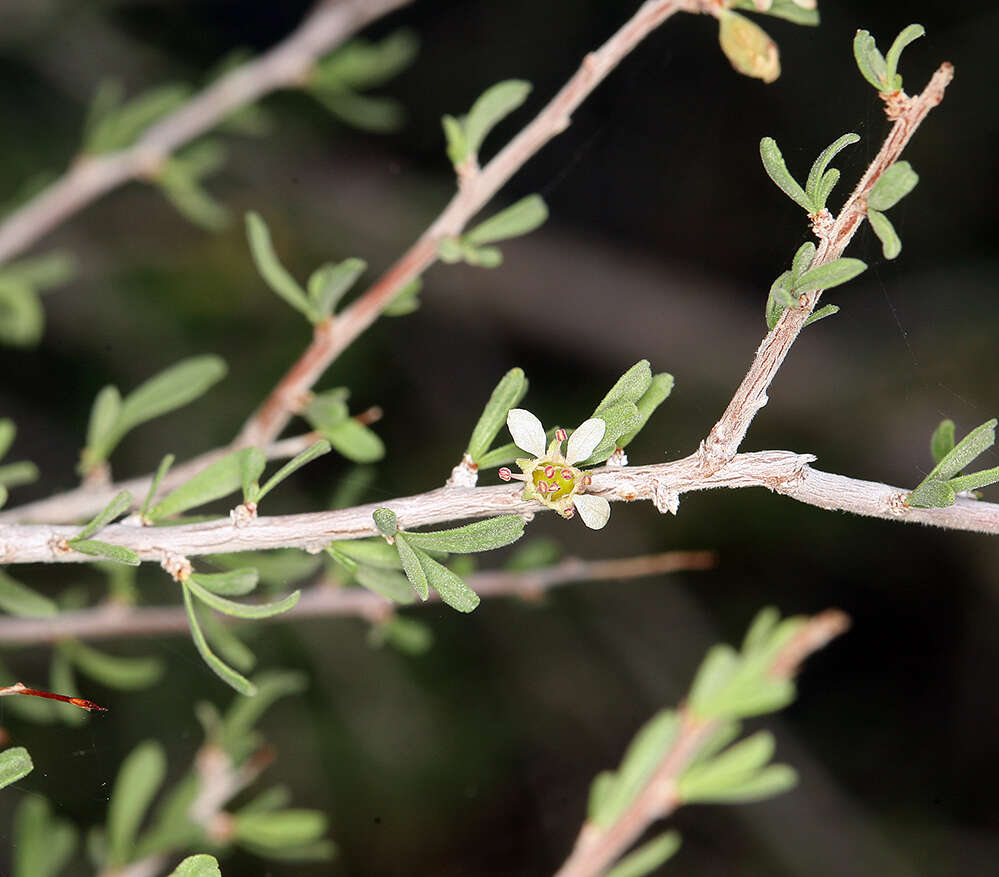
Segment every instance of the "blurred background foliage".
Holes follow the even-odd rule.
[[[758,490],[685,496],[677,518],[659,516],[648,504],[616,509],[600,534],[546,514],[528,528],[585,557],[614,557],[674,548],[714,548],[722,558],[716,571],[562,589],[537,606],[488,599],[468,618],[437,604],[409,611],[433,630],[435,646],[420,658],[369,645],[364,622],[337,620],[257,624],[250,635],[262,666],[303,670],[309,689],[276,705],[260,726],[279,754],[269,774],[292,787],[297,805],[325,810],[341,854],[332,865],[269,864],[239,853],[222,863],[224,875],[549,874],[571,848],[593,774],[615,764],[639,723],[683,693],[708,644],[737,638],[762,604],[807,614],[835,604],[855,618],[853,632],[809,664],[797,704],[773,721],[780,759],[799,768],[803,782],[793,794],[744,808],[690,807],[677,817],[685,846],[663,872],[708,875],[984,874],[999,857],[995,678],[999,660],[999,542],[823,512]],[[991,3],[825,2],[817,30],[765,20],[782,51],[783,76],[770,86],[735,75],[718,49],[714,22],[679,16],[652,35],[574,116],[573,125],[514,178],[496,205],[539,191],[552,213],[542,230],[506,245],[500,270],[438,265],[427,273],[421,311],[377,324],[345,353],[318,387],[350,386],[353,410],[383,406],[378,430],[388,450],[361,502],[425,491],[446,479],[490,390],[509,367],[522,365],[532,383],[525,404],[545,422],[578,423],[625,367],[643,357],[677,377],[674,394],[628,451],[634,464],[687,455],[721,412],[763,334],[766,291],[807,235],[800,213],[768,180],[758,161],[759,138],[774,135],[799,178],[832,138],[853,129],[863,140],[837,159],[844,176],[830,206],[839,206],[888,130],[880,105],[853,65],[850,40],[861,26],[885,42],[912,20],[928,28],[902,61],[908,91],[918,91],[942,59],[955,63],[956,81],[906,153],[921,183],[891,216],[903,239],[902,257],[888,264],[866,227],[849,251],[872,269],[828,297],[843,311],[802,334],[744,446],[813,452],[826,470],[914,487],[931,467],[928,438],[941,417],[953,417],[961,434],[999,410],[994,205],[999,105],[993,97],[997,12]],[[71,486],[92,397],[105,382],[128,388],[182,357],[211,352],[227,359],[230,376],[194,406],[129,434],[111,461],[120,478],[151,471],[166,451],[182,459],[226,442],[310,338],[308,326],[268,290],[253,268],[240,221],[213,235],[188,224],[155,188],[134,183],[109,195],[49,235],[36,249],[67,248],[79,262],[75,281],[45,295],[46,333],[36,350],[0,348],[0,411],[19,425],[16,453],[41,465],[41,483],[14,492],[11,504]],[[390,135],[349,128],[303,93],[279,93],[265,102],[274,130],[264,138],[228,137],[229,163],[206,186],[237,218],[251,208],[267,219],[284,264],[300,277],[321,261],[363,257],[373,279],[428,225],[454,189],[439,116],[464,111],[489,84],[515,76],[535,84],[526,109],[505,121],[485,151],[487,158],[639,4],[614,0],[422,0],[370,29],[375,37],[411,26],[422,44],[413,66],[379,90],[405,106],[405,125]],[[27,181],[64,169],[78,148],[87,104],[104,76],[120,78],[129,94],[172,81],[198,82],[232,49],[266,50],[302,20],[307,1],[0,0],[0,199],[14,198]],[[163,657],[169,670],[157,687],[137,692],[84,691],[113,710],[79,727],[30,725],[4,711],[12,742],[29,746],[37,770],[0,797],[0,837],[9,838],[12,809],[24,795],[46,795],[59,815],[87,825],[100,820],[122,758],[149,736],[164,743],[172,770],[181,770],[201,739],[192,704],[231,698],[183,635],[114,644],[109,651]],[[269,514],[325,508],[352,465],[330,454],[272,496]],[[99,594],[100,575],[78,566],[25,571],[24,579],[51,595],[72,584]],[[46,676],[48,648],[9,652],[4,659],[26,683]],[[158,569],[139,575],[144,600],[175,604],[180,596]]]

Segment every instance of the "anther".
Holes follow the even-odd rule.
[[[504,481],[510,481],[512,477],[512,471],[507,467],[501,467],[498,471],[498,476]]]
[[[567,432],[563,429],[558,429],[555,433],[555,437],[561,442],[565,441],[567,437]]]

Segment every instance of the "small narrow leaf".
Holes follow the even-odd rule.
[[[931,438],[930,450],[934,463],[938,463],[954,448],[955,440],[955,424],[953,420],[948,419],[944,419],[935,430]]]
[[[282,481],[299,469],[318,457],[331,452],[331,444],[325,440],[316,442],[287,463],[262,486],[256,496],[257,502],[261,499]]]
[[[321,837],[326,830],[327,822],[325,815],[319,811],[290,809],[281,811],[264,813],[244,812],[237,813],[234,818],[233,830],[237,841],[250,843],[257,847],[280,849],[309,843]]]
[[[153,478],[145,499],[139,512],[140,517],[146,516],[150,506],[158,491],[162,481],[173,464],[176,457],[172,454],[167,454],[161,461]]]
[[[296,605],[301,595],[300,590],[294,591],[286,597],[276,601],[258,604],[246,604],[238,603],[217,595],[197,583],[193,577],[183,584],[189,591],[206,605],[215,610],[235,617],[256,619],[270,617],[286,612]]]
[[[626,447],[637,435],[646,424],[652,414],[669,396],[674,385],[674,379],[672,375],[667,373],[660,373],[653,377],[648,388],[635,404],[639,414],[639,421],[630,431],[618,437],[617,445],[622,448]]]
[[[916,24],[909,24],[895,39],[885,56],[886,75],[893,91],[902,88],[902,77],[897,74],[897,68],[901,53],[908,45],[925,34],[925,30],[923,26]]]
[[[312,302],[298,283],[281,263],[273,248],[268,227],[260,215],[254,212],[247,212],[246,217],[247,234],[252,256],[259,273],[271,289],[293,307],[300,311],[313,323],[318,322],[321,318]]]
[[[523,518],[515,515],[506,515],[476,522],[457,528],[425,533],[406,531],[406,539],[413,547],[450,553],[470,553],[493,550],[510,544],[518,540],[523,534],[525,523]]]
[[[12,848],[13,868],[13,877],[56,877],[67,864],[76,845],[77,831],[68,821],[54,816],[46,798],[26,796],[15,812]]]
[[[810,315],[803,325],[808,326],[813,324],[825,318],[836,314],[840,310],[839,306],[829,304],[824,306]]]
[[[185,607],[194,642],[199,653],[208,666],[225,682],[239,693],[252,698],[257,692],[256,687],[246,678],[223,662],[210,649],[197,620],[192,596],[186,584],[182,589]]]
[[[41,338],[44,327],[44,311],[37,292],[30,287],[6,279],[0,276],[0,343],[21,347],[33,347]]]
[[[355,258],[350,258],[338,264],[326,264],[311,275],[308,284],[309,296],[318,314],[321,319],[331,316],[340,300],[352,287],[367,267],[366,261]]]
[[[963,439],[937,464],[928,477],[942,480],[946,480],[955,476],[975,459],[995,443],[995,431],[997,423],[997,419],[992,419],[973,430]]]
[[[370,539],[331,542],[332,547],[355,562],[380,568],[397,570],[401,568],[399,557],[393,546],[387,544],[383,539],[377,537]]]
[[[222,877],[222,873],[216,858],[206,854],[199,854],[185,858],[168,877]]]
[[[993,467],[993,468],[962,476],[958,476],[950,479],[947,483],[955,493],[973,491],[999,482],[999,467]]]
[[[877,48],[875,40],[867,30],[858,30],[855,36],[853,44],[854,58],[863,77],[880,92],[888,90],[887,71],[886,61]]]
[[[882,213],[868,206],[867,217],[872,229],[881,242],[884,257],[890,260],[895,258],[899,255],[902,245],[899,237],[891,221]]]
[[[465,144],[465,156],[477,157],[482,144],[492,129],[504,118],[522,105],[526,99],[531,89],[530,83],[520,80],[506,80],[487,89],[475,102],[464,120],[463,129]]]
[[[361,565],[356,569],[355,578],[358,584],[392,601],[403,605],[407,605],[415,602],[414,587],[406,576],[397,571],[377,567]]]
[[[442,601],[458,611],[467,613],[473,611],[478,605],[481,599],[467,585],[464,581],[450,570],[438,563],[422,550],[415,548],[414,550],[431,587],[440,595]]]
[[[189,579],[212,593],[223,596],[242,596],[253,591],[257,586],[259,579],[257,568],[241,568],[226,572],[213,574],[194,572]]]
[[[13,421],[8,418],[2,418],[0,421],[0,460],[4,457],[10,449],[16,435],[16,427]]]
[[[152,521],[160,520],[183,512],[234,492],[241,487],[247,454],[258,449],[246,449],[230,454],[215,462],[170,493],[149,511],[148,516]]]
[[[154,741],[148,741],[135,748],[125,760],[114,783],[109,807],[106,838],[107,848],[107,862],[113,868],[121,866],[129,861],[139,827],[152,800],[163,781],[166,770],[166,759],[162,746]]]
[[[427,576],[423,569],[415,552],[408,542],[408,534],[397,533],[395,537],[395,544],[402,567],[406,575],[420,599],[426,601],[429,596],[429,588]]]
[[[33,770],[33,763],[27,750],[23,747],[13,747],[0,752],[0,789],[5,787],[23,778]]]
[[[829,289],[847,282],[862,273],[866,268],[866,263],[858,259],[847,257],[842,257],[811,269],[802,276],[794,290],[800,293]]]
[[[385,456],[385,446],[379,436],[355,418],[350,417],[334,426],[322,428],[321,432],[335,450],[348,459],[358,463],[368,463],[378,461]]]
[[[652,375],[649,360],[641,360],[626,371],[615,383],[593,412],[592,417],[601,417],[604,412],[622,403],[630,403],[635,404],[646,393],[652,382]]]
[[[125,397],[121,407],[117,432],[122,435],[139,424],[173,411],[194,401],[225,376],[228,367],[219,356],[205,355],[185,359],[168,368],[146,381]]]
[[[854,133],[848,133],[843,135],[826,148],[818,157],[812,167],[808,176],[805,188],[809,198],[820,208],[825,205],[825,199],[820,197],[822,189],[822,181],[829,163],[842,149],[859,141],[861,137]]]
[[[678,831],[671,830],[640,846],[624,857],[613,867],[605,873],[604,877],[645,877],[667,861],[678,851],[681,845],[681,837]]]
[[[0,609],[14,616],[34,618],[43,618],[54,617],[58,611],[56,604],[48,598],[27,587],[9,576],[0,568]]]
[[[810,267],[814,259],[816,251],[815,245],[810,242],[806,242],[797,250],[792,262],[791,277],[791,290],[797,289],[797,284]]]
[[[384,310],[382,315],[390,317],[397,317],[409,314],[417,310],[420,306],[420,300],[418,295],[422,288],[422,278],[416,277],[400,289],[396,296]]]
[[[839,170],[835,168],[830,168],[823,176],[818,186],[816,198],[819,207],[825,207],[831,192],[838,182],[841,175]]]
[[[374,511],[372,515],[376,527],[385,537],[390,539],[394,537],[398,529],[396,515],[389,509],[385,508],[381,508]]]
[[[867,201],[868,207],[880,211],[888,210],[909,193],[918,183],[919,178],[908,161],[899,161],[888,168],[877,181],[868,196]]]
[[[809,213],[815,212],[815,207],[811,200],[790,173],[779,148],[774,138],[766,137],[761,140],[760,147],[760,154],[766,172],[775,184],[790,198]]]
[[[528,386],[528,382],[522,369],[514,368],[507,372],[493,391],[474,429],[465,453],[476,461],[486,453],[505,423],[509,410],[517,406],[526,393]]]
[[[442,126],[445,136],[447,156],[455,167],[461,164],[469,155],[469,149],[463,126],[459,120],[450,115],[443,115],[442,120]]]
[[[75,536],[68,541],[72,545],[79,541],[87,539],[98,532],[113,520],[126,512],[130,506],[132,501],[131,494],[127,491],[120,491],[104,509],[100,512]]]
[[[148,687],[159,680],[165,669],[163,662],[157,658],[149,657],[130,658],[108,655],[76,640],[65,640],[57,646],[81,672],[93,679],[109,687],[124,690],[137,690]]]
[[[99,391],[92,406],[87,431],[86,444],[87,448],[93,448],[101,444],[104,438],[110,434],[117,424],[121,408],[121,397],[117,388],[113,385],[107,385]]]
[[[82,540],[71,542],[73,549],[81,553],[132,566],[138,566],[141,562],[139,555],[131,549],[97,540]]]
[[[544,223],[548,215],[548,209],[540,195],[529,195],[480,224],[461,238],[463,242],[473,247],[477,247],[528,234]]]
[[[784,311],[789,307],[797,305],[797,300],[792,298],[790,292],[792,280],[792,271],[785,271],[772,284],[767,300],[765,312],[765,318],[768,329],[772,330],[777,324]]]

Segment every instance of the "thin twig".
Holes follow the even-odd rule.
[[[419,276],[437,260],[441,240],[460,234],[470,219],[489,202],[501,187],[546,143],[569,126],[572,114],[599,83],[647,36],[676,12],[708,12],[713,5],[711,0],[649,0],[600,49],[587,55],[578,71],[544,109],[482,169],[463,175],[458,192],[433,224],[410,249],[348,308],[316,328],[314,339],[240,431],[233,447],[261,446],[279,435],[317,380],[350,343],[372,324],[406,284]]]
[[[301,84],[315,60],[371,22],[412,0],[322,0],[291,35],[260,57],[227,73],[185,104],[146,130],[131,147],[103,156],[81,156],[64,175],[0,223],[0,263],[7,262],[67,218],[111,190],[131,180],[154,174],[175,150],[217,126],[239,108],[275,90]]]
[[[675,739],[658,767],[632,802],[611,826],[604,829],[592,823],[584,823],[571,854],[555,877],[598,877],[626,852],[652,823],[668,816],[683,803],[678,793],[678,781],[704,744],[718,729],[721,720],[703,720],[682,706],[678,711],[678,728]],[[849,618],[839,610],[827,610],[809,620],[775,658],[770,675],[788,678],[797,672],[803,660],[849,628]]]
[[[821,295],[820,290],[802,295],[799,307],[785,310],[777,324],[760,345],[750,368],[720,419],[714,426],[700,448],[702,465],[707,472],[716,469],[735,456],[755,415],[767,403],[769,387]],[[812,268],[830,262],[841,256],[866,215],[866,200],[871,190],[887,169],[894,164],[925,117],[943,98],[945,89],[953,77],[953,67],[945,62],[936,72],[922,93],[905,101],[884,143],[829,230],[822,232]]]
[[[929,524],[949,529],[999,534],[999,505],[960,497],[948,508],[915,508],[905,505],[906,489],[817,471],[808,465],[814,457],[785,451],[767,451],[741,454],[711,474],[703,471],[698,453],[671,463],[634,467],[607,467],[593,471],[590,491],[614,501],[651,500],[661,512],[675,512],[682,493],[715,488],[764,487],[811,505],[892,520]],[[387,507],[396,513],[400,526],[408,529],[464,519],[515,513],[529,518],[545,509],[540,503],[522,500],[522,489],[516,485],[472,488],[441,488],[417,495],[339,510],[237,521],[227,518],[170,527],[109,526],[100,531],[100,540],[135,550],[142,560],[155,562],[199,555],[292,547],[318,553],[333,540],[347,540],[379,535],[371,517],[376,508]],[[0,563],[93,563],[94,557],[73,551],[66,542],[78,533],[77,527],[41,525],[0,525]]]
[[[534,601],[553,588],[588,581],[622,580],[682,571],[709,569],[716,564],[716,555],[706,551],[672,551],[659,554],[596,561],[568,558],[554,565],[526,572],[488,571],[473,573],[467,577],[468,585],[481,597],[517,597]],[[130,607],[114,603],[87,609],[63,613],[53,618],[37,619],[0,616],[0,646],[50,643],[69,638],[93,641],[143,636],[188,633],[189,623],[183,607]],[[344,588],[331,581],[324,581],[305,590],[296,606],[287,612],[264,620],[284,622],[320,617],[359,617],[374,621],[384,619],[400,607],[386,598],[362,588]],[[428,602],[439,602],[439,595],[432,591]]]

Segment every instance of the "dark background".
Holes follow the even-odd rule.
[[[717,570],[642,581],[585,584],[558,591],[539,607],[489,599],[469,618],[436,606],[411,611],[434,629],[436,647],[419,659],[369,647],[359,620],[262,625],[252,640],[262,666],[305,669],[312,687],[274,709],[262,727],[279,752],[268,778],[290,784],[297,804],[326,810],[341,854],[333,865],[289,866],[236,854],[222,862],[225,875],[549,875],[568,852],[583,815],[590,778],[618,761],[629,738],[652,712],[681,698],[707,645],[738,639],[760,606],[807,613],[838,605],[854,618],[854,630],[808,664],[796,705],[761,724],[776,730],[779,756],[802,772],[799,789],[772,802],[738,807],[688,807],[676,816],[685,847],[663,873],[698,875],[956,875],[993,873],[999,852],[996,754],[999,554],[995,540],[828,513],[758,490],[685,496],[675,519],[647,505],[615,505],[609,526],[598,534],[543,515],[528,532],[557,538],[566,552],[597,559],[685,547],[719,551]],[[320,386],[349,385],[355,410],[381,404],[387,453],[364,502],[437,487],[457,460],[483,402],[505,369],[521,364],[532,382],[525,404],[546,422],[583,420],[620,372],[642,357],[677,377],[675,392],[629,451],[634,464],[689,454],[721,413],[763,334],[766,291],[807,235],[800,211],[768,181],[758,161],[758,139],[774,135],[799,180],[820,150],[846,130],[864,138],[836,161],[844,176],[829,205],[838,208],[888,130],[876,95],[854,69],[850,40],[864,26],[885,46],[904,25],[918,20],[929,32],[904,53],[905,87],[917,92],[942,60],[954,62],[957,79],[905,153],[922,180],[891,214],[905,247],[890,264],[865,226],[848,251],[871,265],[862,277],[826,297],[843,311],[802,334],[743,446],[812,452],[827,471],[912,486],[929,470],[928,436],[944,415],[964,434],[999,411],[995,232],[997,117],[993,48],[999,17],[991,3],[825,2],[818,30],[758,18],[781,46],[784,75],[770,86],[735,75],[718,48],[714,20],[677,16],[648,39],[575,114],[573,125],[514,178],[496,204],[540,191],[552,218],[532,236],[505,245],[501,270],[438,266],[427,272],[423,308],[411,317],[377,323],[333,367]],[[438,118],[463,111],[490,83],[515,76],[535,83],[527,107],[502,126],[483,151],[490,156],[636,8],[637,1],[424,0],[370,29],[375,36],[407,24],[423,41],[415,66],[380,91],[405,103],[410,119],[398,134],[378,137],[345,128],[300,93],[267,99],[278,129],[264,140],[229,138],[230,164],[209,188],[234,211],[230,230],[211,236],[187,224],[155,190],[133,184],[88,207],[35,247],[67,247],[81,262],[76,280],[45,297],[48,328],[37,350],[0,350],[0,410],[21,428],[13,458],[31,457],[43,467],[43,484],[15,493],[12,502],[70,487],[92,397],[107,381],[127,388],[183,356],[213,351],[227,358],[231,376],[199,404],[130,435],[113,459],[117,477],[147,473],[167,450],[184,458],[224,443],[308,341],[308,327],[255,276],[242,233],[241,212],[256,208],[268,220],[285,263],[301,278],[324,260],[362,256],[376,277],[434,217],[454,190]],[[117,76],[131,93],[169,80],[195,81],[233,47],[268,48],[301,21],[307,2],[0,2],[0,197],[38,172],[65,168],[77,148],[87,101],[102,76]],[[24,794],[41,794],[84,827],[102,820],[111,781],[124,754],[151,735],[167,744],[174,772],[186,766],[201,737],[191,709],[198,699],[231,699],[183,636],[114,645],[120,653],[162,655],[170,667],[165,683],[137,694],[87,690],[114,712],[81,728],[40,728],[5,719],[14,741],[30,746],[37,770],[0,797],[0,837],[8,837],[12,809]],[[269,513],[323,508],[350,465],[329,456],[274,496]],[[51,594],[72,583],[99,590],[100,578],[82,568],[17,572]],[[49,651],[35,647],[4,657],[24,681],[45,679]],[[177,601],[162,573],[149,569],[140,580],[152,600]]]

